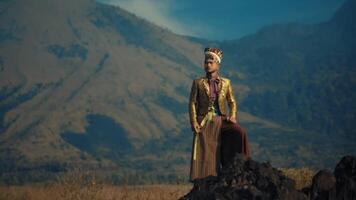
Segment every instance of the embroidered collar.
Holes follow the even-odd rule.
[[[217,76],[211,77],[210,78],[207,72],[205,77],[208,81],[212,78],[217,80],[217,82],[219,82],[221,78],[220,74],[218,73],[215,75]]]

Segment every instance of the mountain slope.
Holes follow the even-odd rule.
[[[73,5],[70,1],[54,2],[40,1],[32,2],[8,1],[2,3],[6,9],[2,12],[1,25],[1,52],[2,68],[0,81],[1,89],[1,110],[0,114],[1,124],[1,148],[23,154],[27,160],[41,163],[49,160],[70,161],[78,160],[83,153],[81,148],[72,144],[71,139],[64,140],[61,135],[71,131],[83,135],[91,125],[88,118],[103,115],[114,120],[119,129],[109,131],[122,135],[133,148],[137,149],[150,139],[180,134],[182,127],[186,127],[187,117],[184,112],[173,113],[171,109],[185,108],[187,91],[194,72],[199,72],[198,61],[191,59],[201,57],[201,46],[190,43],[168,31],[135,17],[119,8],[98,4],[93,1],[78,1]],[[174,105],[176,108],[160,106],[161,100]],[[135,30],[140,37],[148,42],[141,42],[139,36],[135,36]],[[91,154],[85,155],[93,159]]]
[[[236,41],[229,41],[220,45],[225,49],[227,55],[225,60],[228,66],[236,65],[238,69],[242,71],[245,76],[240,82],[247,83],[253,88],[245,101],[244,107],[245,111],[279,122],[286,126],[297,127],[312,130],[329,135],[351,137],[355,136],[354,124],[355,116],[355,92],[356,58],[355,60],[356,41],[354,37],[356,33],[356,24],[353,20],[355,16],[356,5],[355,1],[347,1],[329,21],[315,25],[290,24],[286,25],[277,25],[264,28],[255,34]]]

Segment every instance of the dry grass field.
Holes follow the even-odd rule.
[[[48,186],[20,186],[0,187],[0,199],[13,200],[49,200],[47,199],[56,200],[130,200],[164,200],[177,199],[187,193],[191,189],[191,185],[159,185],[125,186],[97,185],[94,184],[89,187],[79,187],[69,188],[65,186],[58,185]]]
[[[317,173],[315,170],[305,167],[301,168],[284,168],[280,169],[286,176],[294,180],[296,184],[296,189],[301,189],[304,187],[310,186],[311,185],[313,176]]]
[[[37,185],[15,186],[0,186],[0,200],[71,200],[152,200],[172,200],[177,199],[191,190],[193,184],[171,184],[135,185],[121,185],[119,186],[106,183],[96,175],[88,172],[84,173],[78,171],[74,171],[59,176],[54,182],[46,184]],[[290,168],[288,169],[281,169],[284,174],[295,180],[297,189],[300,189],[311,184],[312,178],[316,172],[314,170],[307,168]]]
[[[192,184],[162,184],[140,185],[130,185],[125,182],[121,185],[117,185],[111,184],[95,172],[83,171],[78,168],[63,174],[57,176],[57,177],[54,181],[47,183],[26,185],[22,186],[0,186],[0,200],[70,200],[152,200],[177,199],[187,193],[192,188]]]

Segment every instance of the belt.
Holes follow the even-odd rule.
[[[213,106],[209,106],[208,111],[208,113],[206,114],[201,122],[200,126],[202,127],[207,123],[211,121],[213,117],[214,116],[218,115],[218,114]],[[199,136],[195,136],[194,147],[193,161],[194,160],[196,160],[197,149],[198,137]]]
[[[200,126],[202,127],[207,123],[212,120],[213,116],[215,116],[219,114],[216,112],[214,107],[209,107],[208,112],[204,117],[202,121],[201,122]]]

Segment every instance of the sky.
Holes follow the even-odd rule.
[[[225,40],[238,39],[246,35],[254,33],[263,27],[268,25],[286,23],[296,23],[311,24],[326,21],[332,17],[334,13],[346,0],[249,0],[226,0],[222,1],[204,0],[181,0],[177,1],[169,0],[95,0],[99,2],[118,6],[136,15],[178,34],[187,35],[213,40]]]

